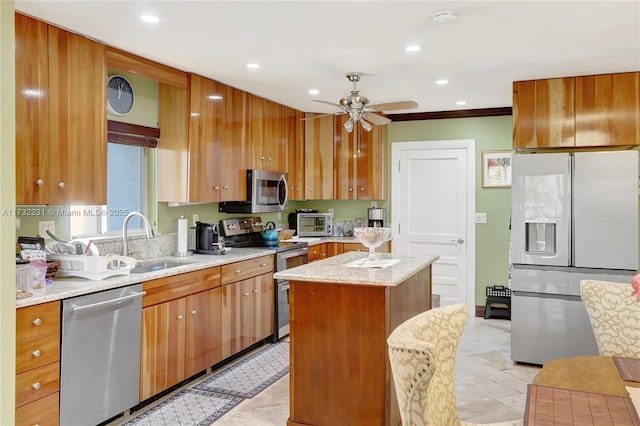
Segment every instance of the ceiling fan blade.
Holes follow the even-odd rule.
[[[365,115],[365,118],[370,122],[375,125],[385,125],[392,121],[391,120],[385,117],[373,113],[369,113]]]
[[[341,108],[341,105],[331,102],[327,101],[314,99],[315,102],[317,102],[333,106],[339,108]]]
[[[367,107],[380,111],[400,110],[409,109],[414,109],[418,107],[417,103],[413,101],[401,101],[397,102],[385,103],[370,105]]]

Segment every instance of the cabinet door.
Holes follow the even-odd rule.
[[[106,58],[106,46],[86,38],[49,26],[48,31],[49,77],[50,96],[49,101],[49,173],[52,184],[48,189],[49,204],[57,205],[76,204],[106,204],[107,177],[106,86],[107,71]]]
[[[343,243],[326,243],[326,257],[330,257],[338,255],[343,253]]]
[[[306,199],[326,199],[330,200],[334,198],[333,180],[334,172],[333,168],[334,158],[334,146],[333,129],[334,117],[330,115],[310,120],[305,120],[305,178],[304,178],[306,190],[305,195]],[[306,114],[307,118],[313,114]]]
[[[323,244],[319,244],[313,245],[309,247],[308,260],[310,262],[327,258],[327,243]]]
[[[49,136],[48,106],[49,96],[47,45],[47,24],[15,12],[15,43],[16,127],[16,204],[47,204],[47,188],[51,183],[48,179],[48,154]]]
[[[172,171],[169,173],[157,172],[157,193],[158,201],[167,202],[188,202],[188,121],[188,93],[187,89],[159,83],[158,90],[159,125],[161,129],[161,135],[158,141],[157,154],[157,170],[162,171]]]
[[[287,124],[287,140],[288,144],[287,153],[287,167],[289,191],[289,200],[305,200],[304,184],[305,172],[304,149],[304,121],[302,120],[304,113],[285,107],[285,111]]]
[[[353,200],[357,199],[356,183],[357,163],[357,155],[359,154],[356,149],[357,134],[359,130],[359,126],[355,125],[351,134],[344,129],[343,125],[348,119],[347,115],[334,117],[334,176],[335,198],[341,200]]]
[[[251,280],[249,279],[222,286],[222,359],[226,358],[237,353],[251,345],[251,340],[252,336],[251,329]]]
[[[252,334],[251,343],[255,343],[273,334],[274,332],[274,287],[273,274],[270,273],[251,278],[251,326]]]
[[[386,198],[386,177],[387,163],[386,159],[388,126],[374,126],[371,131],[366,131],[360,126],[358,129],[356,145],[356,156],[357,160],[355,190],[358,200],[380,200]]]
[[[246,163],[247,169],[260,169],[263,167],[261,158],[262,156],[262,145],[264,121],[264,99],[249,93],[247,95],[247,110],[246,133],[247,152]]]
[[[219,160],[221,189],[220,201],[233,201],[246,199],[246,146],[244,133],[246,117],[245,110],[246,92],[226,86],[223,103],[222,142],[222,148]]]
[[[217,288],[186,297],[186,326],[185,337],[186,341],[185,356],[185,377],[189,377],[221,361],[221,332],[222,328],[221,321],[222,292],[221,288]]]
[[[640,72],[625,73],[576,77],[576,104],[575,108],[576,146],[640,145]]]
[[[278,171],[283,171],[286,167],[286,126],[283,117],[283,106],[277,103],[268,100],[264,100],[263,107],[263,115],[264,119],[263,128],[262,146],[260,158],[261,162],[261,168],[265,170]]]
[[[223,110],[224,88],[214,81],[195,75],[189,75],[189,99],[190,111],[188,135],[189,141],[189,202],[216,202],[220,200],[221,185],[220,180],[220,169],[219,165],[222,142],[222,124]]]
[[[142,314],[141,374],[140,381],[140,401],[148,398],[164,390],[186,378],[185,371],[185,316],[186,304],[185,297],[175,300],[144,308]]]
[[[567,147],[573,147],[575,143],[574,102],[575,79],[570,77],[553,79],[524,81],[514,82],[513,87],[513,147],[517,149]]]

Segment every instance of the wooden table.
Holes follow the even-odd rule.
[[[554,360],[547,362],[529,387],[525,415],[525,425],[533,426],[562,424],[571,425],[605,424],[626,425],[640,425],[640,421],[631,403],[625,386],[640,387],[640,383],[623,381],[612,356],[582,356]],[[615,420],[607,424],[612,415]]]
[[[277,273],[276,278],[290,280],[291,333],[290,410],[288,426],[312,425],[317,426],[386,426],[399,424],[400,418],[391,373],[386,339],[396,326],[407,319],[431,308],[431,264],[437,257],[419,259],[388,255],[386,257],[399,259],[398,263],[386,269],[353,268],[346,265],[367,254],[351,252]]]

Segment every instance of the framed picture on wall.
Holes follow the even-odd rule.
[[[508,150],[503,151],[482,151],[482,187],[488,188],[493,187],[511,187],[511,168],[512,166],[511,159],[513,151]]]

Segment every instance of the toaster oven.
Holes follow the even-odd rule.
[[[297,235],[301,237],[320,236],[331,236],[333,231],[332,228],[332,213],[297,213]]]

